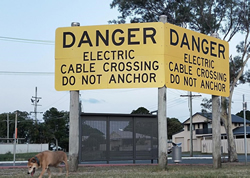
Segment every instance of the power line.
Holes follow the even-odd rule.
[[[69,95],[69,92],[66,93],[66,94],[56,101],[49,105],[45,107],[44,107],[41,109],[39,110],[46,110],[46,109],[51,107],[52,106],[56,103],[62,100],[62,98],[63,100],[65,96]]]
[[[54,41],[44,40],[27,39],[22,38],[18,38],[8,37],[0,36],[0,40],[3,41],[19,42],[24,43],[30,43],[37,44],[50,45],[54,45],[55,43]]]
[[[36,75],[53,75],[56,73],[52,72],[25,72],[19,71],[21,72],[9,71],[0,71],[0,75],[33,75],[31,76]]]

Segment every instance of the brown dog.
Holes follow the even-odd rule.
[[[28,165],[27,163],[28,169],[28,174],[32,174],[30,175],[33,176],[37,168],[42,168],[41,174],[40,174],[39,178],[43,178],[42,177],[46,170],[46,168],[49,176],[49,178],[51,177],[51,173],[49,167],[50,166],[52,166],[60,169],[60,173],[62,172],[62,168],[58,165],[63,162],[65,164],[66,172],[66,178],[68,175],[68,169],[67,156],[65,152],[61,151],[44,151],[29,159],[28,160]]]

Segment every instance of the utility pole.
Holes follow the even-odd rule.
[[[15,134],[14,139],[14,143],[13,147],[14,145],[13,150],[13,158],[14,162],[13,160],[13,166],[15,166],[15,160],[16,152],[16,148],[17,134],[17,112],[16,110],[15,119]]]
[[[179,95],[182,97],[189,97],[189,102],[190,118],[190,157],[193,157],[193,130],[192,115],[192,97],[199,97],[202,95],[192,95],[192,93],[190,90],[188,95]]]
[[[166,86],[164,85],[163,87],[159,88],[158,89],[158,142],[159,144],[158,153],[159,167],[162,169],[166,169],[167,167],[168,156],[167,151],[167,128],[166,109]],[[161,15],[159,19],[160,22],[166,23],[167,21],[167,16],[165,15]]]
[[[9,143],[9,113],[7,113],[7,143]]]
[[[246,114],[247,106],[247,102],[245,102],[245,98],[243,93],[243,106],[244,120],[244,138],[245,152],[245,165],[247,165],[247,146],[246,131]]]
[[[216,168],[221,168],[221,127],[220,120],[221,122],[220,111],[221,107],[220,102],[220,96],[212,95],[212,141],[213,163],[213,167]],[[210,36],[212,36],[219,39],[219,35],[218,33],[214,33]]]
[[[78,166],[79,160],[78,162],[79,154],[79,90],[74,90],[76,91],[71,90],[70,93],[70,119],[69,138],[69,170],[73,172],[76,172],[78,168]],[[81,24],[77,22],[72,22],[71,25],[72,27],[70,28],[77,28]]]
[[[35,87],[35,96],[32,96],[31,101],[33,104],[31,105],[34,105],[34,112],[30,112],[35,114],[35,121],[37,125],[37,113],[43,113],[41,112],[37,112],[37,106],[42,106],[37,104],[38,103],[40,99],[43,99],[41,97],[37,97],[37,87]]]

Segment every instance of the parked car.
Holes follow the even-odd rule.
[[[56,151],[56,145],[55,144],[51,144],[50,146],[50,150]],[[58,150],[64,150],[59,146],[58,146]]]

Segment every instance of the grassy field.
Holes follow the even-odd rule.
[[[30,158],[36,155],[38,153],[22,153],[20,154],[16,154],[16,161],[26,161]],[[11,154],[10,152],[5,154],[0,154],[0,161],[13,161],[13,154]]]
[[[237,163],[223,163],[222,168],[218,169],[213,169],[212,165],[169,165],[166,171],[160,170],[157,165],[150,165],[144,166],[146,165],[120,166],[114,166],[92,167],[79,167],[77,172],[70,172],[68,177],[77,178],[81,177],[86,178],[166,178],[164,177],[171,178],[226,178],[230,177],[234,178],[243,177],[250,177],[250,165],[245,166],[244,164]],[[14,169],[0,169],[0,178],[14,177],[15,178],[24,178],[28,177],[26,168],[18,168]],[[63,173],[59,175],[58,170],[52,167],[52,177],[65,177],[65,174]],[[38,177],[40,173],[40,170],[35,173],[34,177]],[[44,177],[48,177],[46,173]]]

